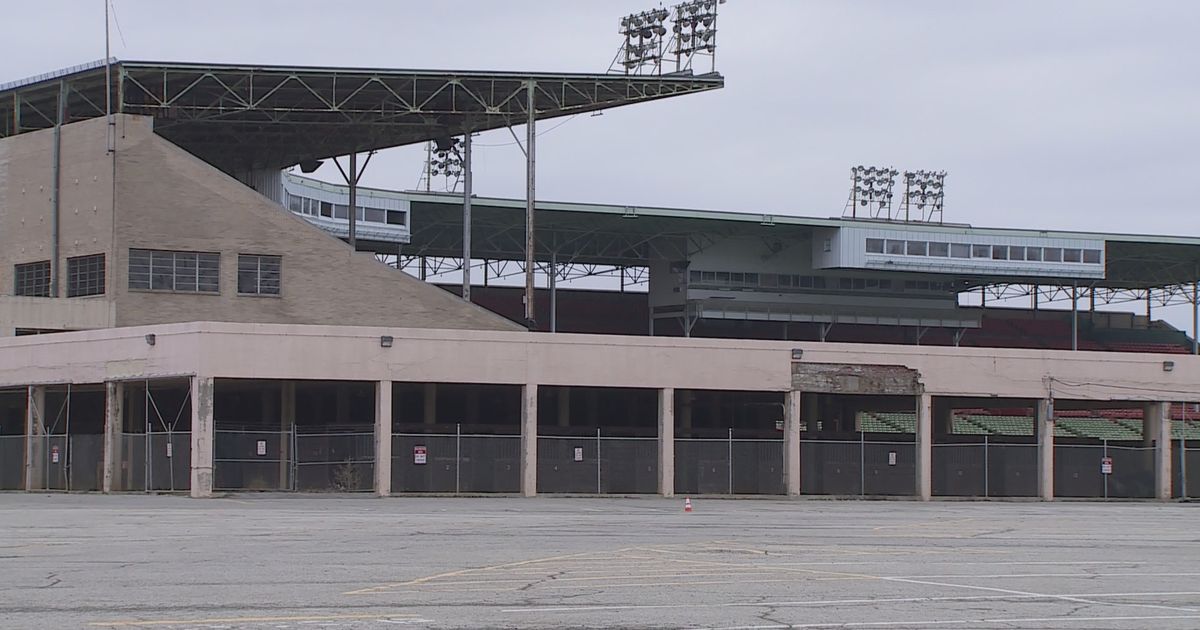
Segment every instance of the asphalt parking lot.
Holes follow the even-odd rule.
[[[362,496],[240,495],[203,501],[167,496],[36,495],[0,494],[0,628],[137,628],[190,629],[574,627],[751,628],[1200,628],[1200,505],[1143,503],[998,503],[873,501],[697,500],[693,513],[683,513],[682,499],[560,498],[374,498]]]

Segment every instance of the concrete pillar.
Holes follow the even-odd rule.
[[[521,492],[523,496],[530,497],[535,496],[537,492],[537,421],[538,417],[537,402],[538,385],[530,383],[522,387],[521,426],[521,459],[520,466]]]
[[[1038,496],[1045,501],[1050,501],[1054,499],[1054,423],[1053,400],[1044,399],[1037,402],[1035,421],[1037,425],[1038,447]]]
[[[392,471],[392,397],[393,383],[389,379],[376,383],[375,428],[375,460],[374,464],[375,478],[375,491],[377,496],[384,497],[389,496],[391,491]]]
[[[118,382],[105,382],[106,397],[103,454],[102,492],[109,493],[115,490],[125,490],[120,481],[120,468],[122,461],[122,437],[124,389],[124,383]]]
[[[196,498],[211,497],[213,488],[213,442],[214,434],[213,413],[214,381],[212,377],[194,376],[190,378],[192,419],[191,424],[191,497]]]
[[[290,477],[292,452],[292,434],[294,430],[296,413],[296,383],[291,381],[287,381],[281,384],[279,405],[280,413],[280,425],[279,472],[278,477],[280,490],[292,490],[292,481]]]
[[[557,423],[559,427],[570,427],[570,389],[566,387],[560,387],[557,391]]]
[[[429,425],[437,424],[437,383],[427,383],[424,385],[423,404],[423,420],[424,424]]]
[[[664,497],[674,497],[675,464],[674,447],[675,403],[675,390],[671,388],[658,389],[658,486],[659,494]]]
[[[799,496],[801,492],[801,466],[800,461],[801,451],[800,438],[801,434],[800,430],[802,403],[802,393],[798,391],[790,391],[786,394],[785,405],[784,433],[785,492],[787,496]]]
[[[922,393],[917,398],[916,439],[916,494],[921,501],[929,501],[932,497],[932,486],[931,482],[932,470],[932,396],[927,393]]]
[[[26,422],[25,491],[32,491],[44,489],[45,485],[45,459],[46,455],[44,422],[45,406],[45,386],[29,386],[27,393]]]
[[[1143,432],[1144,440],[1148,438],[1154,442],[1154,462],[1156,497],[1160,500],[1170,500],[1172,495],[1171,436],[1170,404],[1165,402],[1159,402],[1146,405],[1143,417]]]

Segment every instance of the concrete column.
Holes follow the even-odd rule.
[[[557,389],[557,423],[559,427],[570,427],[570,389],[566,387],[562,387]]]
[[[45,483],[45,462],[46,452],[44,432],[45,392],[45,386],[30,386],[27,391],[26,424],[25,486],[26,492],[44,489]]]
[[[281,384],[279,405],[280,413],[279,483],[279,490],[292,490],[292,485],[290,477],[292,451],[292,434],[295,424],[296,400],[296,382],[288,381]]]
[[[213,488],[213,442],[214,434],[213,413],[214,381],[212,377],[194,376],[190,378],[191,396],[191,497],[196,498],[211,497]]]
[[[423,404],[423,420],[424,424],[431,425],[436,424],[437,418],[437,383],[427,383],[424,385]]]
[[[1158,402],[1146,406],[1143,417],[1143,435],[1147,436],[1155,442],[1154,461],[1156,496],[1159,500],[1170,500],[1172,495],[1171,436],[1170,404],[1165,402]]]
[[[375,434],[375,460],[374,464],[375,478],[375,491],[377,496],[384,497],[389,496],[391,492],[392,468],[392,395],[393,383],[389,379],[376,383]]]
[[[675,403],[675,388],[663,388],[658,391],[658,486],[659,494],[664,497],[674,497],[675,464],[674,447]]]
[[[800,461],[801,451],[800,438],[801,434],[800,430],[802,403],[802,393],[798,391],[790,391],[786,394],[784,428],[785,491],[787,496],[799,496],[801,492],[801,465]]]
[[[1037,402],[1036,417],[1038,444],[1038,496],[1045,501],[1050,501],[1054,499],[1054,423],[1053,400],[1044,399]]]
[[[929,501],[932,497],[932,486],[931,482],[932,468],[932,396],[927,393],[921,393],[917,399],[916,438],[916,494],[921,501]]]
[[[125,489],[120,482],[119,474],[122,461],[121,449],[123,444],[121,438],[123,418],[124,383],[118,382],[105,382],[106,394],[105,419],[103,450],[103,466],[102,489],[104,493]]]
[[[537,421],[538,417],[537,402],[538,385],[530,383],[522,387],[521,428],[521,459],[520,466],[521,492],[523,496],[530,497],[537,495]]]

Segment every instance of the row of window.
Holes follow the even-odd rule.
[[[212,252],[196,252],[131,249],[129,259],[129,288],[136,290],[218,294],[220,290],[220,254]],[[238,293],[246,295],[279,295],[281,291],[281,256],[239,254],[237,271]],[[105,294],[105,254],[67,258],[67,297],[78,297]],[[15,265],[14,296],[50,297],[50,260]]]
[[[936,242],[866,238],[866,253],[968,259],[985,259],[996,260],[1101,264],[1101,250],[1093,249],[1049,247],[1037,247]]]
[[[142,290],[204,293],[220,293],[220,254],[213,252],[198,252],[131,249],[129,261],[129,288]],[[237,271],[238,293],[245,295],[279,295],[281,291],[281,257],[269,255],[239,254]]]
[[[833,289],[854,291],[863,290],[867,291],[876,290],[890,291],[895,287],[910,291],[953,292],[957,291],[957,285],[952,281],[905,281],[901,284],[890,279],[837,277],[783,274],[768,274],[733,272],[721,272],[690,270],[689,275],[689,282],[696,285],[774,289]]]
[[[348,220],[348,205],[332,203],[290,194],[288,196],[289,208],[292,212],[305,215]],[[390,210],[357,206],[356,221],[394,225],[406,225],[404,211]]]
[[[67,297],[80,297],[105,294],[105,254],[96,254],[67,258]],[[49,297],[51,269],[50,260],[15,265],[14,296]]]

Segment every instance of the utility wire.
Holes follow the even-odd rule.
[[[112,14],[112,18],[118,32],[123,48],[128,50],[128,47],[121,28],[113,0],[108,0]]]

